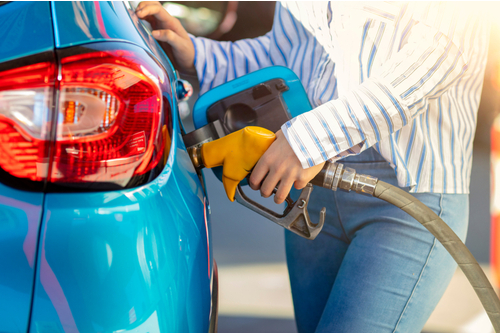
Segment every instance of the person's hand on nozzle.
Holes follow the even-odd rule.
[[[194,60],[195,52],[194,46],[187,32],[183,27],[178,19],[170,15],[162,6],[159,2],[153,1],[140,2],[136,9],[136,14],[140,19],[144,19],[151,23],[153,29],[152,34],[155,39],[165,42],[171,47],[174,60],[181,72],[195,74]]]
[[[326,162],[323,162],[317,165],[304,169],[282,131],[280,130],[276,132],[276,139],[261,157],[254,168],[250,176],[249,185],[253,190],[260,190],[262,196],[266,198],[271,196],[275,187],[279,187],[274,197],[274,202],[280,204],[284,202],[290,191],[293,185],[297,189],[303,189],[321,170]]]

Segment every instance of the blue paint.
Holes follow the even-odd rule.
[[[37,1],[19,2],[15,1],[4,5],[0,7],[0,62],[6,61],[53,50],[54,44],[50,7],[50,2]]]
[[[50,2],[51,13],[52,23],[54,27],[56,27],[58,26],[57,21],[57,16],[55,12],[55,4],[53,0],[52,2]],[[55,29],[53,29],[54,35],[55,45],[60,45],[60,41],[59,32],[57,28]]]
[[[205,224],[204,215],[206,207],[204,193],[181,138],[178,117],[173,117],[173,133],[171,151],[163,172],[153,181],[141,187],[120,191],[89,193],[51,193],[46,195],[41,234],[30,332],[37,332],[37,328],[46,325],[54,332],[90,332],[128,330],[167,332],[208,332],[210,308],[210,286],[212,254],[210,243],[210,226]]]
[[[26,332],[28,327],[35,269],[35,260],[38,238],[38,231],[42,212],[43,194],[17,190],[6,186],[0,183],[0,305],[0,332]]]
[[[211,299],[210,282],[213,267],[210,228],[207,200],[199,179],[192,165],[181,137],[176,96],[176,74],[169,59],[125,2],[16,2],[0,6],[0,22],[2,38],[0,42],[0,62],[55,49],[106,41],[123,42],[139,46],[159,61],[174,96],[165,96],[172,110],[172,141],[170,154],[163,172],[153,181],[141,187],[119,191],[87,193],[34,193],[16,190],[0,184],[0,314],[0,332],[109,332],[121,330],[143,332],[208,332]]]
[[[56,45],[57,48],[61,48],[99,41],[127,41],[146,48],[148,47],[137,31],[136,25],[129,19],[130,13],[123,3],[119,2],[118,3],[103,1],[85,1],[81,2],[75,1],[55,1],[53,6],[57,19],[55,28],[59,36],[59,41]]]
[[[176,145],[181,141],[177,136],[168,164],[161,175],[154,181],[142,187],[123,191],[93,193],[47,194],[40,244],[31,332],[37,332],[35,327],[49,321],[61,331],[95,332],[139,329],[163,332],[207,332],[210,307],[210,272],[206,230],[204,220],[203,192],[185,149]]]

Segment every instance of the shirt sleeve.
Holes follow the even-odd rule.
[[[328,160],[335,161],[346,156],[358,153],[392,134],[411,122],[412,118],[425,111],[426,100],[436,98],[455,85],[461,77],[477,70],[469,67],[469,57],[473,56],[472,42],[477,34],[487,31],[478,15],[473,15],[455,2],[424,9],[420,15],[417,10],[411,19],[412,26],[407,43],[385,63],[377,75],[373,75],[357,87],[322,105],[289,121],[282,126],[282,131],[299,159],[303,167],[307,168]],[[436,17],[443,18],[436,21]]]
[[[251,39],[246,39],[233,42],[221,42],[199,37],[190,36],[195,48],[195,59],[194,63],[200,84],[200,95],[211,89],[219,85],[254,71],[271,65],[269,54],[270,33],[263,36]]]

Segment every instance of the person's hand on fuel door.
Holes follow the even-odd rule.
[[[271,195],[275,187],[278,186],[278,190],[274,197],[275,203],[279,204],[284,202],[293,185],[297,189],[301,189],[305,187],[309,181],[315,177],[321,170],[325,162],[309,168],[303,169],[301,164],[285,137],[280,129],[276,134],[276,139],[273,143],[260,159],[254,168],[251,174],[249,184],[252,189],[256,190],[260,190],[262,196],[267,198]]]
[[[187,73],[195,73],[194,60],[195,52],[193,44],[187,32],[183,27],[178,19],[170,15],[162,6],[158,1],[146,1],[139,3],[136,9],[137,16],[141,19],[145,19],[150,22],[154,30],[152,32],[153,37],[160,41],[164,41],[171,46],[174,59],[180,71]]]

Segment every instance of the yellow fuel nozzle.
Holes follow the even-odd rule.
[[[253,126],[249,126],[214,141],[208,142],[197,148],[189,149],[192,160],[196,167],[202,167],[211,168],[223,165],[223,184],[227,195],[230,201],[234,201],[236,188],[240,182],[245,178],[264,153],[275,140],[275,134],[267,129]]]

